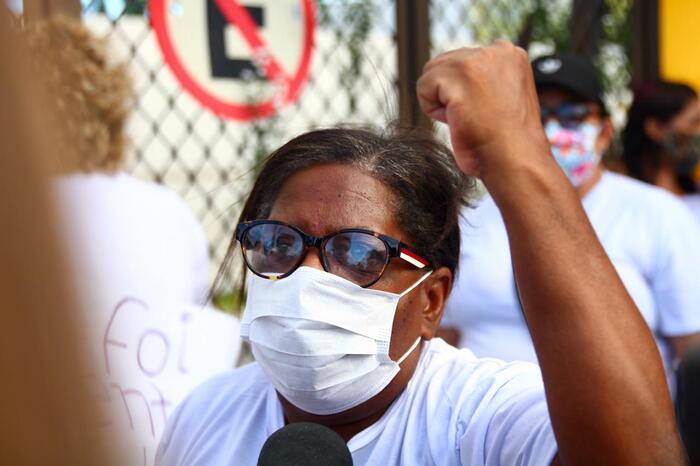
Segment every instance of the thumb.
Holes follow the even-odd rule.
[[[450,138],[455,162],[461,171],[467,175],[472,176],[480,177],[481,171],[477,156],[472,148],[465,142],[465,138],[461,135],[457,134],[458,130],[455,126],[449,125],[450,131]]]
[[[476,152],[470,141],[470,135],[465,133],[464,126],[458,123],[463,121],[468,117],[460,106],[454,106],[448,110],[443,111],[445,118],[444,122],[448,124],[453,155],[456,163],[462,172],[468,175],[480,177],[480,166]]]
[[[432,119],[443,123],[447,123],[447,112],[445,108],[446,107],[440,107],[426,113]]]

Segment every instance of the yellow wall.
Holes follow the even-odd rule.
[[[700,92],[700,0],[659,0],[659,64],[661,77],[665,79],[685,82],[693,86],[696,90]]]

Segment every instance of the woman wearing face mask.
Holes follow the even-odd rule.
[[[700,301],[700,289],[697,285],[697,268],[700,263],[700,230],[681,202],[659,189],[624,176],[606,171],[600,161],[611,142],[613,130],[601,98],[601,90],[594,67],[584,59],[562,54],[539,58],[532,63],[539,101],[542,123],[551,146],[552,155],[572,183],[601,242],[627,289],[653,332],[666,367],[670,388],[674,390],[673,363],[700,339],[700,315],[697,306]],[[538,358],[519,299],[512,268],[508,237],[503,218],[493,198],[486,195],[474,211],[467,211],[462,220],[461,271],[446,307],[443,334],[453,344],[471,349],[477,356],[537,362]],[[584,251],[578,251],[571,260],[579,260]]]
[[[633,103],[628,113],[628,122],[623,133],[624,153],[624,160],[628,173],[636,178],[663,188],[682,198],[695,214],[696,218],[700,221],[700,108],[696,92],[686,84],[658,81],[646,82],[635,91]]]
[[[250,273],[241,333],[249,341],[257,361],[211,381],[194,392],[170,418],[156,461],[162,465],[255,464],[265,439],[285,424],[311,420],[335,430],[347,443],[355,465],[421,465],[680,464],[682,460],[660,362],[652,340],[577,203],[575,194],[552,160],[540,122],[526,53],[501,41],[487,48],[452,51],[429,62],[417,87],[421,107],[431,117],[449,124],[457,165],[448,150],[430,138],[413,133],[375,134],[365,130],[338,129],[315,131],[297,137],[274,152],[266,162],[243,209],[231,252],[241,251]],[[532,364],[479,360],[434,338],[456,269],[460,238],[457,212],[472,184],[462,173],[480,176],[492,193],[507,222],[524,305],[542,361],[542,375]],[[584,248],[585,261],[572,261],[572,252]],[[558,254],[538,254],[553,246]],[[501,121],[497,129],[482,122]]]

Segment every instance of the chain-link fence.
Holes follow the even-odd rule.
[[[342,2],[320,2],[316,4],[317,24],[308,81],[295,104],[282,108],[272,117],[245,122],[221,118],[203,106],[183,89],[164,61],[149,20],[146,2],[114,2],[94,0],[83,3],[83,21],[100,35],[108,34],[117,59],[130,62],[136,94],[133,113],[128,129],[131,141],[128,170],[141,178],[162,183],[180,193],[192,208],[204,227],[209,239],[213,273],[222,260],[243,200],[250,187],[255,168],[263,157],[286,140],[307,129],[344,123],[383,125],[393,117],[394,85],[396,78],[396,57],[394,4],[390,0]],[[250,93],[256,92],[256,82],[250,82]]]
[[[317,21],[308,81],[297,100],[269,117],[246,122],[239,122],[219,117],[185,92],[165,62],[151,25],[146,0],[83,0],[83,21],[98,33],[109,34],[117,60],[127,60],[131,65],[136,94],[133,114],[128,129],[131,140],[128,169],[141,178],[162,183],[180,193],[192,208],[204,227],[210,242],[212,274],[221,263],[243,200],[251,184],[256,167],[265,155],[291,137],[307,129],[344,123],[355,123],[382,126],[397,116],[397,45],[396,2],[391,0],[314,1]],[[429,24],[432,55],[454,47],[487,43],[497,38],[505,38],[526,44],[531,53],[539,55],[560,46],[566,39],[566,31],[573,0],[433,0],[430,4]],[[609,38],[614,35],[610,31],[599,38],[608,41],[601,49],[613,89],[623,90],[629,79],[629,64],[624,46]],[[604,7],[601,24],[618,32],[628,26],[619,22],[629,11],[631,0],[598,0]],[[260,69],[251,69],[247,88],[252,97],[265,91]],[[177,15],[190,2],[171,0],[168,14]],[[255,2],[260,9],[280,8],[276,0]],[[293,20],[299,17],[302,0],[285,13]],[[202,8],[215,6],[215,0],[201,0]],[[624,95],[615,98],[624,106]]]

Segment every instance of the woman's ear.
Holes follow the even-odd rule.
[[[662,141],[668,134],[668,130],[666,126],[656,118],[646,118],[643,125],[645,134],[651,139],[656,142]]]
[[[440,267],[431,273],[431,275],[424,281],[423,288],[426,296],[425,307],[422,311],[421,332],[421,337],[425,340],[429,340],[433,338],[438,330],[444,309],[444,306],[452,286],[452,272],[446,267]]]

